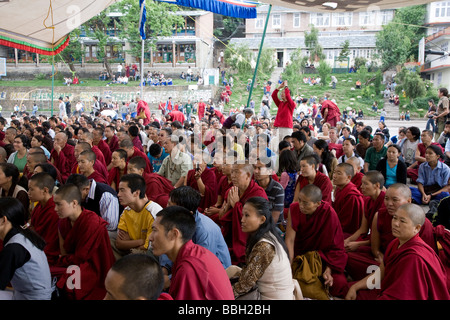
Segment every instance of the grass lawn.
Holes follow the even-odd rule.
[[[331,85],[327,85],[323,86],[317,85],[312,86],[308,84],[300,83],[295,84],[289,83],[293,100],[297,94],[308,99],[312,96],[318,97],[329,93],[331,98],[336,100],[338,106],[343,110],[349,107],[357,111],[361,108],[366,116],[379,116],[370,109],[375,99],[378,101],[379,108],[383,107],[384,102],[382,97],[375,98],[375,96],[363,97],[362,89],[358,89],[352,90],[359,75],[353,74],[334,74],[338,80],[337,89],[332,89]],[[247,105],[249,93],[246,89],[247,80],[252,77],[244,77],[241,80],[236,74],[232,94],[229,105],[225,107],[226,112],[232,107]],[[260,105],[263,95],[263,84],[259,84],[253,89],[252,98],[255,102],[255,110],[258,115],[260,111]],[[271,105],[271,114],[276,115],[277,109],[273,102]],[[278,85],[272,84],[272,92]],[[304,75],[308,77],[313,77],[318,75]],[[367,76],[372,76],[372,73]]]

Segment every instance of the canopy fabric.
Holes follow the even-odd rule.
[[[262,0],[263,3],[302,11],[317,12],[354,12],[365,11],[369,12],[373,11],[391,9],[397,9],[403,7],[412,6],[434,2],[437,0]]]
[[[118,0],[12,0],[8,2],[0,2],[0,10],[1,14],[0,25],[0,45],[8,46],[45,55],[55,55],[64,49],[69,44],[69,39],[68,34]]]
[[[171,3],[176,5],[200,9],[227,16],[238,18],[256,18],[257,15],[256,8],[259,3],[255,1],[243,0],[158,0],[158,1]]]

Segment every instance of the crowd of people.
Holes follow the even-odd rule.
[[[99,111],[50,116],[30,116],[26,113],[12,117],[10,121],[0,117],[0,298],[6,299],[215,300],[253,299],[274,300],[317,299],[355,299],[450,300],[450,233],[450,200],[448,187],[450,178],[450,122],[446,118],[449,108],[448,91],[441,87],[435,114],[437,132],[416,127],[400,128],[398,134],[392,136],[383,121],[375,130],[354,116],[345,119],[330,95],[319,96],[311,115],[297,120],[295,113],[300,106],[292,98],[287,81],[280,81],[269,96],[277,108],[277,116],[256,115],[254,108],[244,108],[225,115],[210,99],[184,103],[171,101],[160,102],[157,112],[151,112],[148,104],[137,96],[123,118],[103,117]]]

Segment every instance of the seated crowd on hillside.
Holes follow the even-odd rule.
[[[86,112],[61,118],[21,114],[9,121],[0,117],[0,299],[135,300],[227,300],[242,299],[285,300],[317,299],[322,300],[355,299],[450,300],[450,209],[449,185],[450,175],[450,120],[443,123],[440,134],[414,127],[401,128],[392,137],[383,122],[375,130],[354,117],[321,123],[321,109],[327,100],[321,97],[315,102],[314,116],[293,117],[289,132],[277,127],[275,117],[256,115],[254,108],[245,108],[224,116],[211,102],[181,102],[176,109],[162,101],[157,112],[152,114],[147,103],[136,96],[134,114],[114,120]],[[292,101],[287,86],[282,101]],[[439,107],[449,110],[445,94]],[[309,101],[300,99],[292,111]]]

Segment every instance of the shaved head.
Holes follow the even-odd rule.
[[[424,222],[425,224],[425,219],[426,219],[424,210],[419,206],[415,204],[409,203],[401,205],[397,210],[401,210],[407,213],[409,217],[412,221],[414,225],[419,225],[423,226]]]
[[[341,163],[337,165],[337,167],[342,168],[346,175],[352,177],[353,177],[355,173],[352,165],[348,163]]]
[[[320,202],[322,199],[322,192],[320,188],[315,185],[311,184],[308,185],[304,187],[300,190],[300,194],[302,194],[308,199],[312,202]]]
[[[365,172],[365,177],[373,184],[379,183],[380,188],[383,188],[385,181],[384,177],[381,172],[374,170],[370,171],[369,170],[366,174]]]
[[[402,197],[403,197],[406,199],[411,199],[412,196],[410,188],[406,185],[401,183],[396,183],[390,186],[389,185],[388,191],[392,189],[398,190]]]

